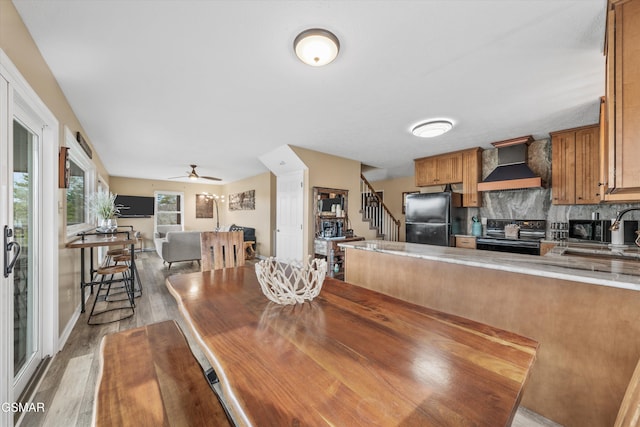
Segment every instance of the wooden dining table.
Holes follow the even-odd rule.
[[[175,275],[167,278],[167,287],[177,300],[182,313],[219,378],[223,398],[235,423],[242,426],[469,426],[507,426],[511,423],[535,358],[538,345],[534,340],[477,322],[409,303],[335,279],[325,278],[321,293],[313,301],[293,306],[283,306],[271,302],[263,295],[253,267],[246,266],[220,270]]]

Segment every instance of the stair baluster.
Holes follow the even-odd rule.
[[[378,195],[375,190],[361,173],[361,210],[363,221],[369,221],[371,229],[376,230],[376,235],[378,239],[392,241],[399,241],[400,221],[396,219]]]

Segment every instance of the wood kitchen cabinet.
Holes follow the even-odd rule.
[[[421,158],[414,160],[415,168],[415,182],[418,187],[450,184],[459,183],[463,183],[463,207],[480,207],[482,203],[482,198],[477,189],[477,185],[481,178],[482,166],[482,150],[479,146],[475,148],[449,153],[441,155]]]
[[[462,182],[462,152],[456,152],[437,156],[423,158],[415,160],[415,178],[416,186],[428,186],[458,183]]]
[[[438,180],[437,174],[436,159],[432,157],[425,158],[417,159],[414,161],[415,171],[415,184],[419,187],[423,186],[436,185]]]
[[[456,248],[476,249],[476,236],[456,235]]]
[[[640,74],[640,13],[640,0],[610,0],[607,15],[606,59],[607,63],[606,92],[606,138],[602,142],[604,150],[607,154],[604,165],[604,171],[606,179],[606,188],[605,201],[635,201],[640,200],[640,122]]]
[[[482,149],[478,146],[477,148],[466,150],[462,153],[463,157],[462,163],[463,163],[462,177],[463,181],[463,207],[482,207],[482,196],[480,192],[478,192],[477,187],[482,177]]]
[[[601,189],[599,185],[600,171],[600,125],[595,125],[565,130],[551,133],[552,145],[552,203],[559,205],[588,204],[598,204],[600,200]]]

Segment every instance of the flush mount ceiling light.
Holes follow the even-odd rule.
[[[340,48],[340,44],[336,36],[332,33],[323,29],[314,28],[306,30],[299,34],[294,41],[294,49],[296,54],[301,61],[312,66],[322,66],[331,62],[336,58]]]
[[[452,129],[453,125],[452,121],[444,120],[434,120],[417,124],[412,130],[413,135],[424,138],[429,138],[438,136],[443,134],[447,132]]]

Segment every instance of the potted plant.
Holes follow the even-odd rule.
[[[93,215],[95,215],[98,219],[98,231],[112,231],[116,228],[114,216],[119,213],[119,209],[115,204],[115,200],[117,195],[110,192],[96,192],[91,194],[87,200],[88,211]]]

